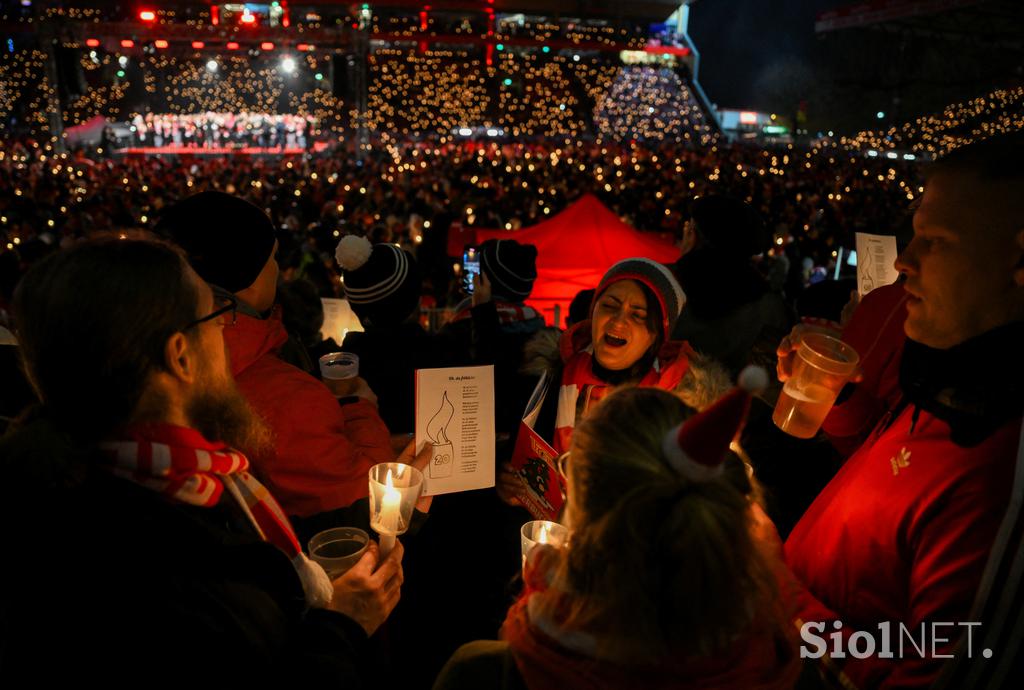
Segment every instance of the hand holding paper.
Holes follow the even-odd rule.
[[[424,496],[484,488],[494,486],[495,475],[494,371],[492,366],[416,370],[416,444],[423,452],[429,448],[430,454],[424,474]]]
[[[410,465],[420,471],[426,473],[428,465],[433,454],[431,444],[424,444],[418,453],[416,451],[416,444],[415,440],[411,440],[406,446],[396,459],[396,462]],[[416,504],[416,510],[424,513],[428,512],[432,503],[433,495],[429,496],[421,495]]]

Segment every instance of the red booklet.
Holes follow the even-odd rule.
[[[519,431],[510,466],[519,481],[516,495],[535,519],[557,521],[565,501],[565,483],[556,466],[557,452],[532,429],[547,394],[551,376],[545,374],[538,383],[527,406]]]

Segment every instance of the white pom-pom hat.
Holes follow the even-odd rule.
[[[363,237],[351,235],[341,239],[336,250],[336,258],[343,271],[345,296],[353,310],[365,326],[368,321],[380,325],[400,323],[415,310],[420,297],[421,283],[415,260],[409,253],[391,243],[372,244]]]
[[[341,239],[336,248],[335,257],[340,267],[346,271],[354,271],[363,266],[369,259],[372,253],[372,244],[364,237],[353,235],[347,235]]]

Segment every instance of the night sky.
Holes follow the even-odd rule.
[[[853,0],[700,0],[691,7],[689,32],[701,56],[699,81],[712,102],[723,108],[734,108],[770,110],[773,106],[761,86],[782,68],[797,69],[799,64],[805,63],[817,38],[814,29],[814,19],[819,12],[850,4]]]

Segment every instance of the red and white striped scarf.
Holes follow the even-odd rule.
[[[109,470],[115,475],[160,493],[174,500],[201,507],[215,507],[226,490],[238,504],[262,539],[276,546],[288,556],[302,581],[308,603],[312,606],[326,607],[334,590],[322,568],[306,558],[288,518],[275,498],[249,471],[250,463],[244,455],[222,443],[209,441],[196,430],[168,424],[152,423],[132,426],[124,430],[123,438],[102,443],[100,447],[110,460]]]
[[[571,438],[576,422],[583,417],[592,406],[615,388],[594,374],[593,367],[593,347],[591,341],[591,321],[586,319],[562,334],[560,349],[564,364],[559,392],[553,447],[560,454],[569,451]],[[671,341],[663,345],[649,370],[636,385],[644,387],[656,387],[671,392],[678,386],[689,367],[689,355],[692,351],[685,342]]]

